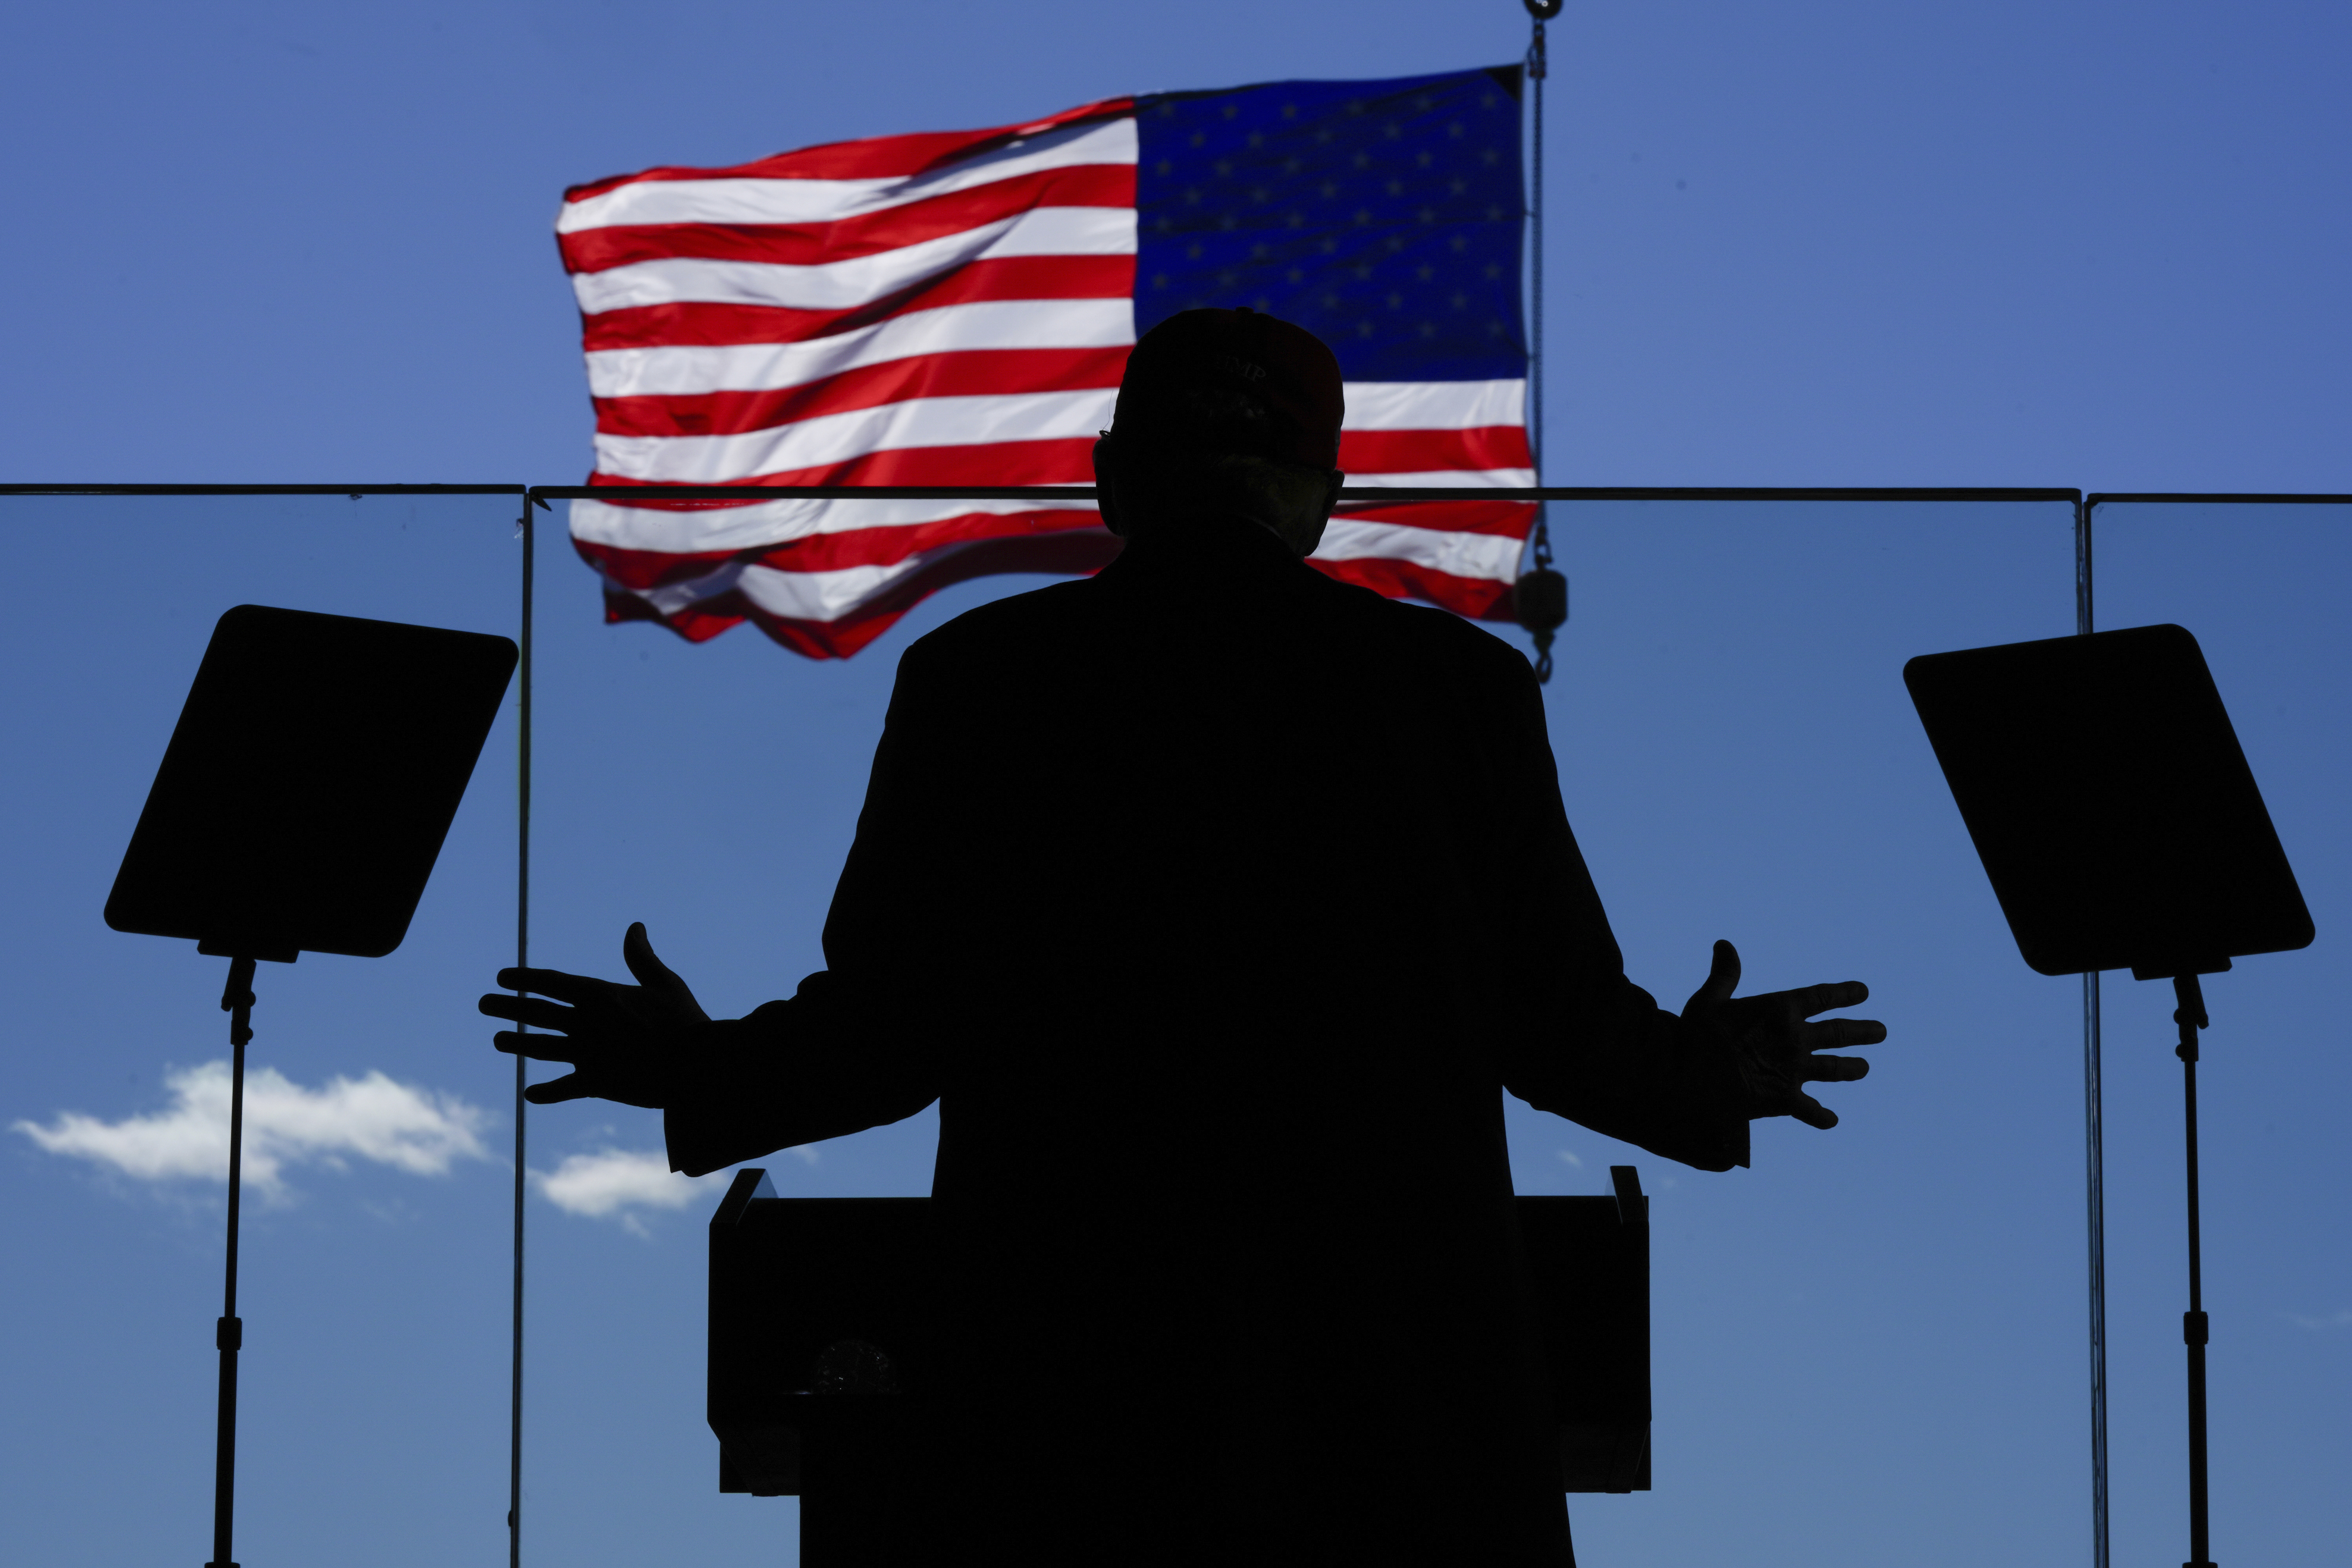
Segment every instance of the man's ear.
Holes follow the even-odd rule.
[[[1323,514],[1328,521],[1339,503],[1339,493],[1345,485],[1347,477],[1343,470],[1335,469],[1329,471],[1323,504]]]
[[[1119,517],[1115,500],[1118,462],[1118,452],[1112,432],[1101,431],[1092,451],[1092,460],[1097,489],[1097,506],[1106,528],[1115,536],[1124,539],[1128,534]]]

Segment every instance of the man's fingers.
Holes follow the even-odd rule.
[[[549,1105],[565,1102],[576,1099],[591,1097],[593,1091],[581,1085],[581,1074],[574,1072],[546,1082],[527,1087],[523,1097],[532,1104]]]
[[[576,1009],[535,997],[520,997],[503,993],[491,993],[479,997],[477,1010],[488,1016],[522,1024],[536,1028],[562,1032],[569,1030],[578,1016]]]
[[[1803,1037],[1809,1050],[1840,1049],[1884,1043],[1887,1037],[1885,1025],[1874,1019],[1827,1019],[1806,1026]]]
[[[1843,1082],[1858,1080],[1865,1077],[1870,1069],[1866,1058],[1811,1056],[1807,1058],[1801,1074],[1801,1082]]]
[[[495,978],[499,985],[511,991],[520,991],[552,997],[564,1002],[578,1003],[612,989],[612,983],[594,977],[576,975],[559,971],[535,968],[507,968],[499,971]]]
[[[1794,1016],[1808,1017],[1822,1012],[1857,1005],[1867,1000],[1869,994],[1867,986],[1859,981],[1816,984],[1780,994],[1790,1006]]]
[[[1795,1119],[1819,1130],[1828,1130],[1835,1127],[1839,1120],[1835,1113],[1808,1095],[1800,1095],[1790,1112]]]
[[[493,1036],[494,1048],[508,1054],[520,1054],[530,1059],[575,1063],[581,1059],[578,1046],[560,1036],[542,1034],[525,1034],[510,1031],[499,1031]]]

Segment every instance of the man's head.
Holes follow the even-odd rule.
[[[1335,467],[1344,406],[1339,366],[1328,347],[1301,327],[1243,309],[1189,310],[1169,318],[1146,333],[1132,351],[1117,402],[1113,427],[1095,449],[1106,521],[1115,533],[1137,538],[1204,511],[1247,517],[1272,530],[1302,556],[1315,548],[1343,479]]]

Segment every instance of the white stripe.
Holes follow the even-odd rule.
[[[988,301],[949,306],[893,317],[871,326],[801,342],[618,349],[588,353],[586,359],[592,396],[602,398],[646,395],[692,395],[722,391],[771,391],[802,385],[856,368],[918,355],[971,350],[1122,346],[1134,342],[1132,303],[1125,298],[1084,300]]]
[[[1117,392],[1106,388],[1067,392],[920,398],[824,416],[743,435],[658,437],[599,435],[595,437],[596,472],[638,481],[711,484],[835,463],[879,451],[914,447],[965,446],[1092,436],[1109,424]]]
[[[724,594],[738,586],[746,566],[744,562],[731,561],[721,563],[702,576],[667,583],[650,589],[627,589],[605,576],[605,586],[614,591],[628,593],[648,604],[664,616],[671,616],[698,602]]]
[[[1533,487],[1537,481],[1533,469],[1496,468],[1493,469],[1412,472],[1370,472],[1347,470],[1347,483],[1351,486],[1376,487],[1448,488],[1456,487],[1494,488]],[[1342,502],[1346,505],[1375,503]]]
[[[1402,383],[1344,383],[1345,412],[1343,430],[1384,430],[1462,429],[1524,424],[1525,380],[1517,379],[1478,382]]]
[[[572,502],[569,530],[575,540],[633,551],[680,554],[769,549],[815,535],[887,527],[915,526],[973,514],[1007,515],[1042,510],[1094,510],[1092,501],[964,500],[779,500],[737,508],[687,511],[618,505],[589,499]]]
[[[848,310],[977,260],[1026,256],[1133,254],[1136,248],[1136,216],[1133,207],[1041,207],[978,226],[900,247],[829,263],[803,265],[672,257],[573,275],[578,307],[587,316],[625,308],[683,302],[708,302],[814,310]]]
[[[1332,561],[1368,559],[1399,560],[1454,576],[1507,582],[1516,581],[1524,540],[1490,534],[1449,531],[1336,517],[1329,521],[1313,558]]]
[[[560,234],[609,226],[694,223],[776,225],[829,222],[1053,168],[1094,164],[1131,164],[1136,162],[1137,134],[1131,117],[1055,131],[919,175],[844,180],[725,177],[698,180],[638,180],[563,205],[555,226]]]
[[[756,564],[744,567],[740,585],[746,598],[772,615],[790,619],[835,621],[843,618],[901,578],[940,556],[964,547],[951,544],[889,565],[864,565],[815,573],[788,573]]]
[[[740,588],[748,600],[768,613],[787,619],[827,622],[840,620],[908,574],[965,546],[954,543],[887,565],[863,565],[820,572],[783,572],[755,563],[731,562],[704,576],[648,590],[614,589],[634,594],[665,616],[672,616],[700,602]]]

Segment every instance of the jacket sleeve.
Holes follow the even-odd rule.
[[[1488,783],[1513,830],[1494,901],[1508,923],[1498,933],[1516,981],[1504,1016],[1500,1067],[1504,1088],[1532,1105],[1679,1163],[1715,1172],[1749,1163],[1747,1097],[1728,1043],[1688,1027],[1624,976],[1622,953],[1566,816],[1537,684],[1523,660],[1514,654],[1489,725],[1494,742]]]
[[[688,1088],[664,1110],[670,1168],[694,1176],[786,1147],[844,1135],[915,1115],[940,1096],[940,1042],[952,1036],[949,1021],[934,1015],[953,986],[924,970],[924,958],[942,951],[928,922],[942,920],[953,902],[942,881],[954,876],[954,858],[937,800],[925,798],[922,780],[939,777],[942,703],[934,700],[921,642],[904,655],[856,835],[825,926],[827,969],[805,979],[793,997],[766,1004],[743,1018],[712,1022],[685,1045],[698,1058]]]

